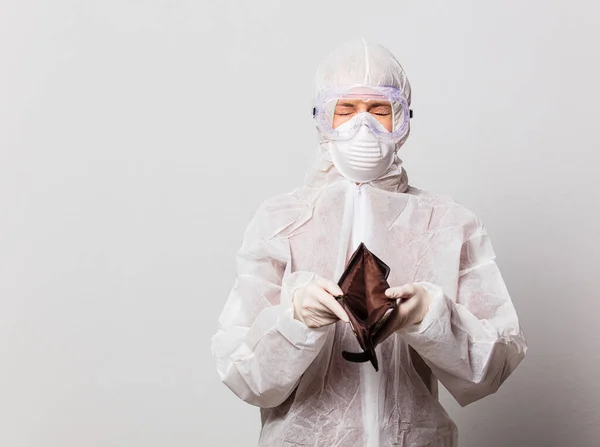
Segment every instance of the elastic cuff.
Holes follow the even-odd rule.
[[[446,300],[443,291],[439,286],[426,282],[419,282],[415,285],[421,285],[427,290],[431,297],[428,310],[420,324],[417,324],[406,328],[405,333],[410,334],[422,334],[436,321],[441,319],[447,310],[446,305]]]
[[[292,296],[295,290],[308,284],[315,278],[315,273],[300,271],[291,274],[283,278],[282,285],[279,317],[276,326],[276,330],[282,334],[290,343],[299,348],[305,347],[313,345],[323,334],[327,332],[327,327],[323,328],[313,329],[308,327],[303,323],[294,318],[294,310],[292,300]]]

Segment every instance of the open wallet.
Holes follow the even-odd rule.
[[[357,353],[343,351],[342,356],[349,362],[371,362],[377,372],[379,368],[374,343],[374,336],[383,325],[391,312],[397,305],[397,301],[389,298],[385,295],[385,290],[389,288],[387,280],[390,270],[386,264],[366,248],[365,244],[361,243],[351,257],[338,283],[344,294],[335,298],[347,313],[353,331],[363,352]]]

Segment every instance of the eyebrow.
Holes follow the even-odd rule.
[[[366,103],[372,107],[372,108],[377,107],[383,107],[381,106],[387,107],[391,107],[391,104],[388,102],[376,102],[372,103],[368,102]]]
[[[380,107],[391,107],[391,104],[388,102],[375,102],[373,103],[369,101],[366,101],[368,102],[364,102],[371,108]],[[344,107],[356,107],[357,103],[342,102],[337,104],[337,106]]]

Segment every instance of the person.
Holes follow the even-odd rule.
[[[398,152],[410,134],[411,88],[402,66],[386,48],[363,40],[347,42],[331,54],[317,71],[313,113],[320,143],[303,187],[265,201],[257,210],[246,231],[237,258],[238,276],[219,318],[219,327],[212,339],[212,350],[220,379],[241,399],[261,408],[262,424],[259,446],[309,445],[314,446],[457,446],[457,429],[438,400],[438,379],[462,406],[494,393],[526,355],[526,343],[511,299],[496,263],[491,241],[479,217],[447,197],[431,194],[410,186]],[[335,298],[343,294],[337,282],[354,250],[362,243],[390,267],[386,295],[397,303],[384,332],[376,335],[379,372],[369,363],[352,363],[341,357],[342,350],[357,351],[357,342],[346,313]]]

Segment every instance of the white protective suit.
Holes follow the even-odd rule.
[[[456,447],[458,430],[438,401],[437,380],[441,381],[462,406],[495,392],[525,356],[526,346],[514,308],[497,265],[491,242],[480,220],[473,213],[446,197],[431,195],[409,186],[399,158],[380,179],[359,186],[340,175],[330,160],[326,141],[321,140],[313,167],[303,187],[263,202],[246,230],[237,261],[238,277],[222,312],[217,333],[212,337],[212,350],[221,380],[243,400],[261,408],[263,426],[258,446],[410,446]],[[314,330],[294,319],[290,293],[312,279],[315,274],[337,282],[351,253],[361,241],[391,268],[388,284],[395,286],[420,282],[433,294],[429,310],[421,324],[396,332],[376,348],[381,368],[377,373],[370,363],[350,363],[342,358],[342,350],[356,352],[359,345],[348,323],[340,322]],[[324,63],[317,73],[317,91],[338,84],[392,85],[401,89],[410,104],[410,87],[403,71],[393,55],[380,46],[361,41],[345,44]]]

